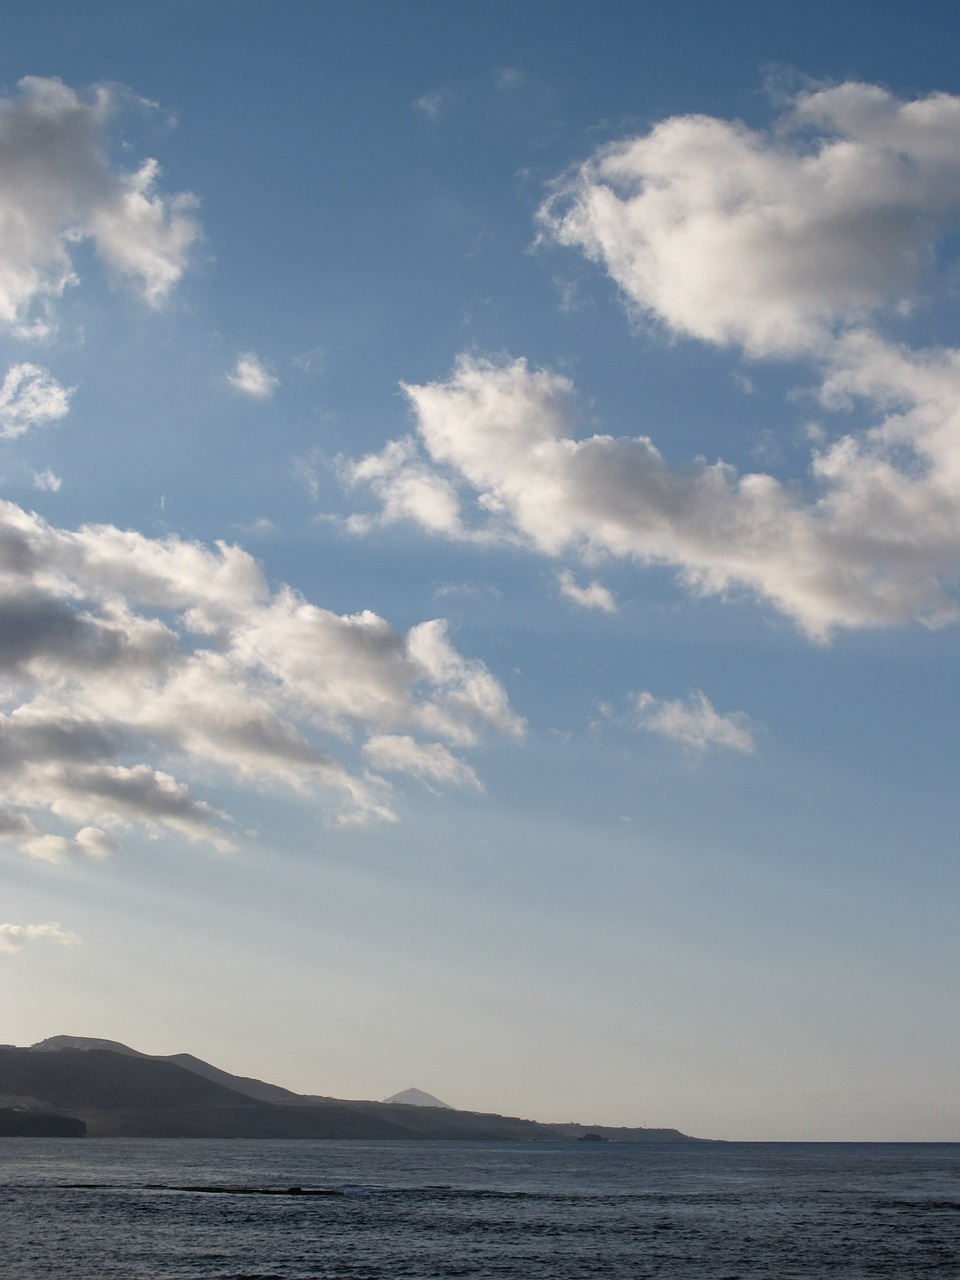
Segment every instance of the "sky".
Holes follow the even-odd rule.
[[[960,567],[960,118],[956,6],[944,3],[584,3],[96,0],[79,7],[34,0],[5,12],[0,81],[0,1039],[25,1046],[57,1033],[116,1039],[148,1053],[184,1053],[303,1092],[375,1100],[414,1085],[457,1107],[553,1121],[674,1127],[701,1137],[750,1140],[958,1140],[958,571]]]

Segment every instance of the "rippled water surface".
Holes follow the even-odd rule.
[[[860,1144],[556,1144],[2,1139],[0,1143],[0,1245],[4,1280],[107,1280],[194,1280],[201,1277],[222,1280],[378,1280],[469,1276],[532,1280],[578,1280],[589,1277],[731,1280],[830,1277],[834,1280],[960,1276],[960,1145]],[[337,1195],[286,1194],[291,1188],[335,1190]]]

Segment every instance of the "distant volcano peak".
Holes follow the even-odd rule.
[[[406,1090],[391,1096],[383,1100],[386,1104],[401,1104],[422,1107],[432,1107],[453,1110],[451,1106],[428,1093],[416,1088],[412,1087]]]

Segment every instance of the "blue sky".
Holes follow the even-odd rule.
[[[556,1120],[669,1126],[723,1139],[956,1139],[957,572],[960,565],[958,258],[960,104],[952,6],[695,4],[94,3],[76,9],[37,2],[6,15],[0,62],[0,454],[3,565],[0,950],[7,1041],[24,1045],[56,1033],[106,1036],[157,1054],[187,1050],[232,1070],[325,1095],[380,1098],[414,1084],[458,1106]]]

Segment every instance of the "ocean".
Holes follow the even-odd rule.
[[[7,1280],[200,1280],[437,1280],[448,1277],[487,1277],[505,1280],[584,1280],[588,1277],[677,1280],[944,1278],[960,1277],[960,1144],[665,1144],[76,1139],[0,1139],[0,1274]]]

